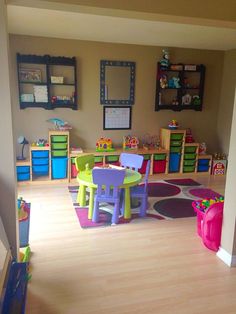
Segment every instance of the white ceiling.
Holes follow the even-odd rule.
[[[50,7],[46,9],[38,6],[22,6],[18,4],[13,4],[18,1],[11,1],[14,3],[7,6],[9,34],[16,34],[73,39],[108,42],[134,44],[158,46],[172,47],[196,48],[201,49],[224,50],[236,49],[236,28],[209,26],[204,26],[189,24],[185,24],[184,18],[182,24],[180,21],[173,23],[140,17],[136,16],[135,18],[108,15],[104,15],[101,10],[95,13],[88,13],[88,10],[70,10],[66,6],[54,8]]]

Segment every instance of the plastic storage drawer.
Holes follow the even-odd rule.
[[[175,153],[170,153],[169,167],[169,171],[172,172],[179,172],[180,164],[181,154]]]
[[[53,157],[66,157],[67,155],[67,150],[54,150],[51,152],[52,156]]]
[[[199,159],[198,161],[198,165],[205,166],[209,166],[210,160],[211,159]]]
[[[49,158],[33,158],[32,160],[32,164],[33,166],[42,165],[48,165],[49,163]]]
[[[30,172],[30,166],[19,166],[15,167],[17,168],[17,174],[28,173]]]
[[[153,173],[165,173],[166,167],[166,160],[154,160],[153,165]]]
[[[170,147],[170,152],[173,153],[181,153],[182,149],[182,147]]]
[[[195,162],[197,161],[194,160],[184,160],[183,165],[186,166],[195,166]]]
[[[195,170],[195,166],[184,166],[183,168],[183,172],[194,172]]]
[[[155,154],[154,156],[154,160],[166,160],[166,154]]]
[[[181,133],[173,133],[173,135],[172,133],[170,137],[171,139],[172,140],[182,140],[183,138],[183,134]]]
[[[58,142],[60,143],[67,142],[67,135],[53,135],[55,136],[51,136],[51,142],[54,143],[58,143]]]
[[[197,148],[196,146],[187,146],[184,148],[184,152],[187,153],[195,153]]]
[[[148,154],[146,154],[141,156],[145,157],[144,158],[142,165],[143,166],[139,169],[139,173],[144,174],[146,173],[146,169],[148,161],[149,159],[150,161],[151,156]]]
[[[49,171],[49,165],[38,165],[36,166],[32,166],[32,173],[36,175],[48,175]]]
[[[32,153],[32,158],[48,158],[49,156],[49,151],[47,150],[43,150],[41,151],[34,151],[30,152]]]
[[[170,146],[182,146],[182,141],[173,141],[173,139],[170,143]]]
[[[17,181],[25,181],[30,180],[30,173],[18,173],[17,176]]]
[[[66,150],[67,148],[67,143],[52,143],[52,145],[51,145],[53,150],[62,149]]]
[[[119,162],[119,155],[113,155],[111,156],[106,156],[105,158],[106,162],[110,163]]]
[[[196,154],[192,153],[187,153],[189,154],[184,154],[184,159],[186,159],[195,160],[196,158]]]
[[[67,163],[68,159],[63,157],[59,158],[52,158],[52,178],[55,179],[63,179],[67,177]]]

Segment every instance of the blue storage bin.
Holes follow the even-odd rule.
[[[52,178],[55,179],[63,179],[67,177],[67,166],[68,158],[62,157],[58,157],[56,158],[52,158]]]
[[[179,172],[180,168],[180,164],[181,154],[177,153],[170,153],[169,168],[169,172]]]
[[[199,172],[208,172],[209,169],[209,165],[198,165],[197,170]]]
[[[49,165],[38,165],[36,166],[32,166],[32,173],[36,175],[48,175],[49,171]]]
[[[40,151],[40,150],[38,151],[32,151],[32,158],[48,158],[49,156],[49,152],[48,150],[44,150]]]
[[[27,173],[18,173],[17,176],[17,181],[25,181],[30,180],[30,173],[29,172]]]
[[[17,171],[17,174],[26,173],[30,173],[30,166],[18,166],[16,167]]]
[[[208,166],[210,161],[209,159],[199,159],[198,161],[198,165],[204,166],[202,165]]]
[[[49,158],[36,158],[32,159],[32,164],[33,166],[42,165],[48,165],[49,163]]]

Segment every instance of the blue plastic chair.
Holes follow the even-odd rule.
[[[142,184],[131,188],[130,190],[131,198],[136,198],[141,199],[141,203],[139,215],[142,217],[146,216],[146,211],[148,204],[148,178],[150,171],[150,161],[149,159],[147,163],[146,170],[144,180]]]
[[[122,167],[133,169],[136,171],[142,167],[144,157],[140,155],[136,154],[128,153],[121,153],[120,156],[120,163]]]
[[[119,186],[123,184],[125,176],[125,170],[110,169],[106,169],[102,168],[100,169],[94,168],[92,172],[93,179],[93,183],[97,185],[97,191],[95,195],[94,201],[94,205],[92,221],[97,223],[99,220],[99,202],[114,203],[114,208],[112,218],[112,224],[117,224],[119,219],[120,205],[120,190]]]

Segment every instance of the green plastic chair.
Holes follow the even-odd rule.
[[[79,172],[80,171],[85,171],[88,164],[88,168],[91,169],[94,167],[94,155],[90,154],[89,155],[77,156],[75,159],[76,170]]]
[[[75,163],[76,169],[78,172],[78,173],[86,170],[87,169],[92,169],[94,166],[95,161],[94,160],[94,155],[92,154],[87,155],[77,156],[75,159]],[[85,186],[80,186],[79,191],[77,197],[77,203],[82,204],[85,202]]]

